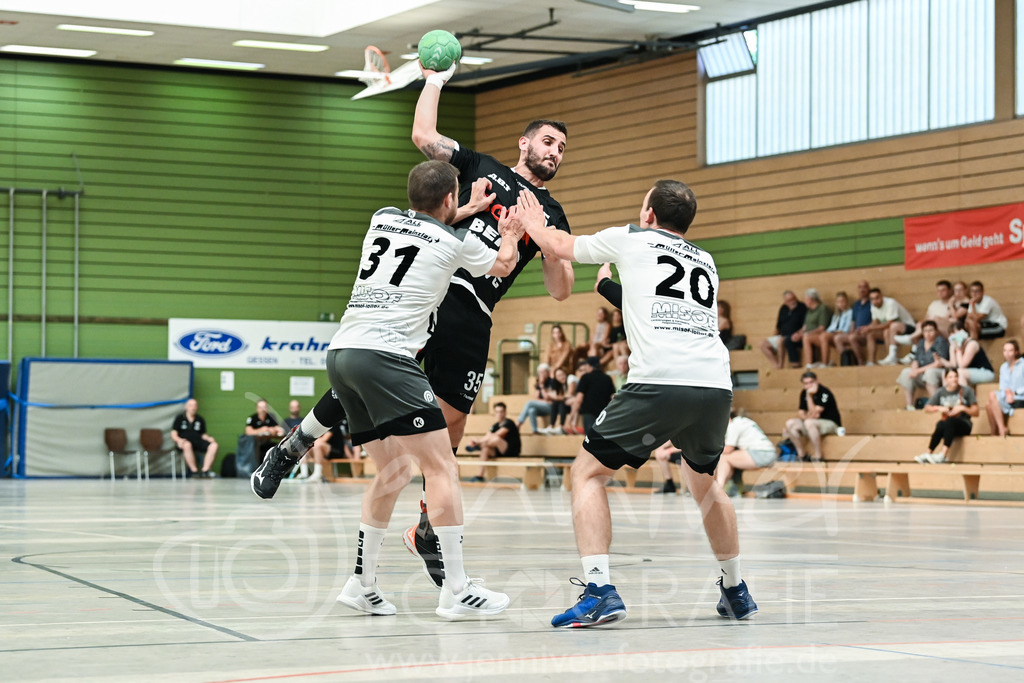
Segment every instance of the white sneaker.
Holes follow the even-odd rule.
[[[915,406],[911,404],[907,404],[905,407],[906,412],[907,411],[916,411],[916,407]]]
[[[945,462],[945,457],[931,453],[922,453],[922,454],[914,458],[915,462],[922,464],[940,464]]]
[[[906,345],[911,345],[911,334],[902,334],[900,335],[895,335],[893,339],[897,344]]]
[[[322,474],[312,474],[304,480],[304,483],[324,483],[325,479]]]
[[[897,365],[899,361],[895,355],[890,355],[879,361],[878,360],[878,365],[888,366]]]
[[[913,362],[914,358],[914,353],[909,353],[901,358],[899,362],[904,365],[909,365]]]
[[[497,615],[508,607],[510,600],[506,594],[491,591],[480,585],[481,579],[469,579],[461,592],[455,594],[447,587],[442,587],[436,614],[444,619],[451,621],[471,618]]]
[[[384,598],[375,584],[368,588],[363,586],[358,578],[353,575],[347,581],[341,593],[337,596],[336,601],[353,609],[375,615],[396,615],[396,607]]]

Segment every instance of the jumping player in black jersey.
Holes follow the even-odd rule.
[[[569,233],[569,224],[560,205],[545,188],[545,182],[554,177],[562,161],[567,135],[564,122],[539,119],[528,124],[518,142],[519,160],[512,168],[494,158],[468,148],[437,132],[437,112],[441,89],[454,72],[454,67],[443,73],[423,69],[426,83],[417,102],[411,140],[429,159],[447,161],[459,169],[460,207],[453,226],[472,230],[497,251],[500,239],[496,228],[501,209],[516,205],[521,190],[529,190],[542,205],[547,225]],[[518,244],[517,264],[507,277],[473,277],[463,270],[456,272],[438,311],[431,336],[419,356],[446,420],[453,452],[463,437],[467,417],[483,381],[490,344],[491,312],[525,266],[540,252],[536,244],[525,237]],[[406,531],[405,545],[425,562],[425,572],[440,589],[443,574],[437,559],[436,542],[422,500],[420,524]],[[570,296],[575,279],[570,261],[557,258],[544,258],[542,265],[546,290],[559,302]],[[328,428],[341,418],[338,401],[327,393],[305,418]],[[300,426],[278,446],[300,455],[312,445],[307,430]],[[264,496],[273,496],[276,486]],[[490,191],[485,197],[480,187]]]

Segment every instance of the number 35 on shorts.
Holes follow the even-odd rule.
[[[479,393],[484,377],[484,373],[482,372],[469,371],[467,374],[467,380],[463,388],[467,392],[471,392],[475,394]]]

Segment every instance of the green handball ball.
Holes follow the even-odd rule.
[[[435,71],[444,71],[461,58],[462,48],[457,38],[450,32],[438,29],[430,31],[423,35],[418,44],[418,57],[424,68]]]

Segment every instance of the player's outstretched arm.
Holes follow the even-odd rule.
[[[509,209],[502,207],[499,217],[498,230],[502,240],[494,264],[486,275],[498,277],[505,277],[510,274],[515,267],[518,259],[518,242],[526,230],[517,207]]]
[[[486,178],[478,178],[472,185],[472,189],[471,196],[467,203],[458,207],[456,215],[452,222],[454,224],[468,217],[486,210],[490,207],[494,200],[496,195],[490,192],[491,186],[491,181]]]
[[[532,193],[524,191],[520,193],[517,203],[518,210],[525,216],[524,221],[527,233],[537,244],[546,258],[563,259],[567,261],[574,261],[574,247],[575,237],[559,230],[546,226],[542,208],[539,202]],[[536,218],[538,211],[540,218],[539,222]]]
[[[546,257],[542,262],[542,266],[545,287],[551,296],[558,301],[564,301],[570,296],[574,283],[574,272],[570,261],[552,257]]]
[[[416,105],[411,139],[428,159],[435,160],[450,161],[456,147],[455,141],[440,134],[437,130],[437,113],[441,88],[455,71],[455,63],[446,72],[437,72],[421,67],[426,81]]]

